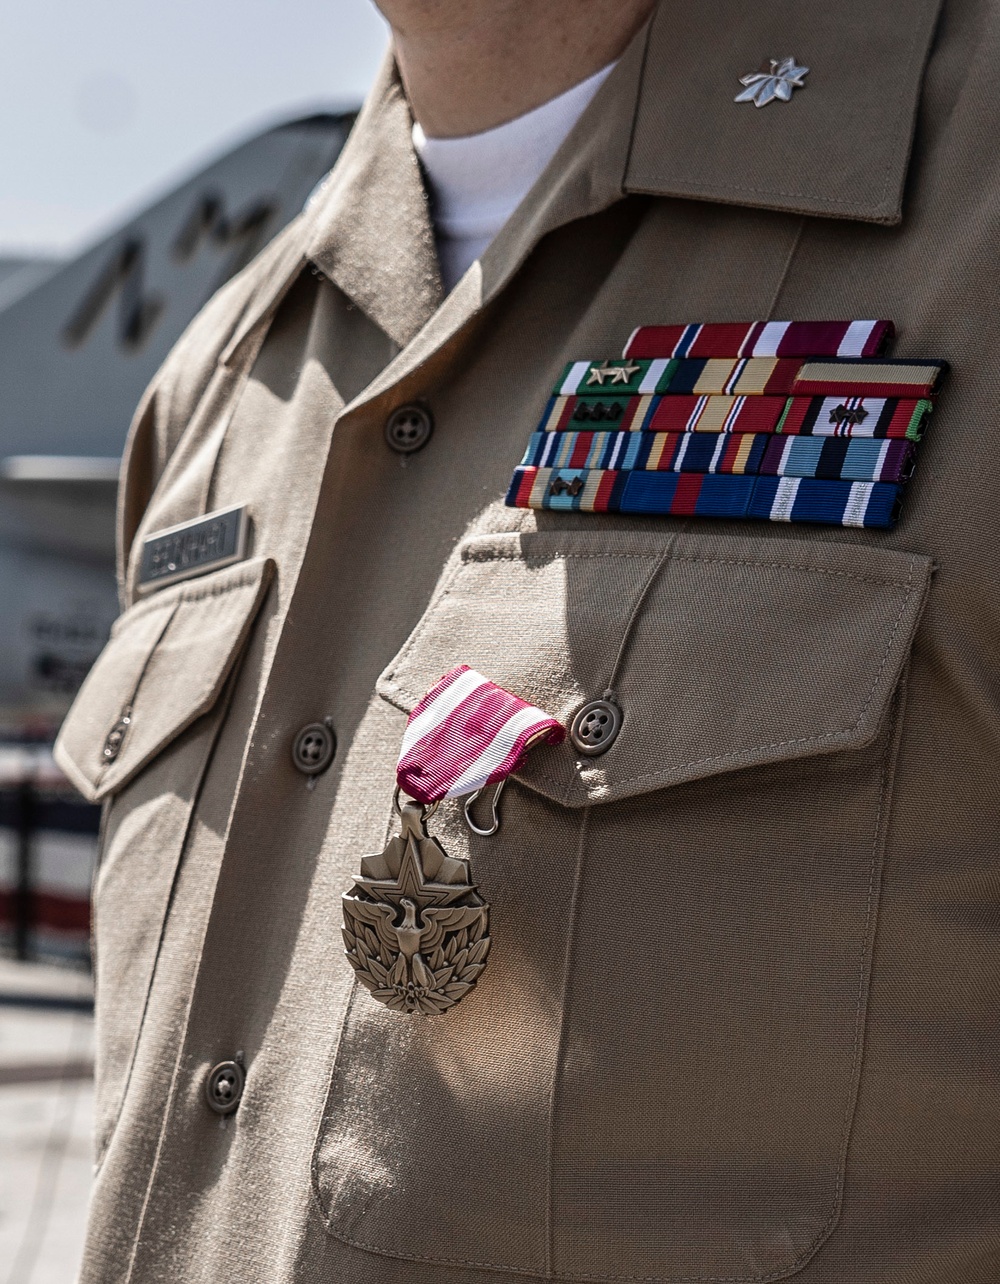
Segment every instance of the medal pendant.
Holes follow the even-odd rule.
[[[427,833],[426,822],[433,808],[409,801],[400,809],[401,831],[380,854],[363,858],[352,888],[342,896],[344,918],[343,935],[347,956],[360,982],[375,999],[397,1012],[436,1015],[449,1010],[472,989],[484,968],[491,941],[487,934],[489,909],[471,881],[468,860],[449,858],[439,843]]]

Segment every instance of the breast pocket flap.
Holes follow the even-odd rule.
[[[581,708],[610,691],[624,714],[620,734],[605,754],[582,756],[571,741],[533,751],[516,776],[522,783],[567,806],[609,801],[741,768],[867,745],[877,736],[907,657],[929,586],[933,563],[924,556],[863,544],[700,533],[677,535],[606,531],[537,531],[473,537],[461,546],[448,575],[415,631],[379,680],[379,694],[407,713],[447,669],[464,662],[570,725]]]
[[[127,610],[114,625],[111,638],[84,683],[58,737],[54,753],[59,764],[88,800],[97,801],[119,790],[157,754],[215,704],[245,644],[252,625],[274,575],[275,565],[270,559],[260,558],[167,588]]]

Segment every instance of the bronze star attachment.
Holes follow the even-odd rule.
[[[583,490],[585,482],[581,476],[575,476],[571,482],[562,477],[557,477],[550,483],[550,494],[556,495],[563,494],[568,494],[575,497]]]
[[[868,417],[869,411],[861,406],[850,408],[842,404],[830,411],[830,422],[840,425],[845,423],[853,425],[861,424]]]

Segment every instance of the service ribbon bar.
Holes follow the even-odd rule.
[[[774,431],[783,435],[803,435],[903,439],[916,442],[921,439],[934,404],[929,398],[876,398],[861,396],[837,397],[794,397],[789,399]]]
[[[635,432],[768,433],[772,434],[919,439],[934,403],[928,398],[720,396],[672,395],[596,399],[567,396],[551,397],[537,430],[548,433],[595,429]]]
[[[825,357],[874,357],[883,354],[894,333],[893,322],[885,320],[826,322],[770,322],[640,327],[633,331],[623,353],[623,358]]]
[[[897,518],[903,486],[914,469],[915,452],[948,369],[947,362],[889,358],[883,354],[895,332],[891,320],[724,323],[640,327],[632,333],[621,358],[573,361],[564,368],[505,499],[510,506],[554,510],[814,522],[855,527],[889,528]]]
[[[533,433],[521,466],[563,469],[608,469],[815,477],[837,480],[904,481],[912,471],[914,443],[904,440],[872,440],[837,437],[787,437],[770,434],[734,434],[622,432]]]
[[[947,371],[947,362],[882,361],[875,363],[864,361],[813,361],[803,363],[793,383],[792,391],[799,394],[818,394],[826,396],[928,397],[936,393]]]
[[[515,771],[529,749],[540,742],[558,744],[565,738],[565,730],[556,719],[464,665],[450,670],[413,709],[406,727],[397,768],[397,783],[404,794],[424,805],[472,793],[488,784],[500,782]]]
[[[897,361],[811,361],[778,358],[666,359],[592,363],[578,362],[567,366],[554,392],[558,396],[593,397],[678,394],[715,395],[839,395],[923,398],[936,393],[947,369],[946,363]]]
[[[889,528],[894,524],[901,488],[897,483],[836,481],[790,477],[759,477],[631,470],[581,470],[520,467],[516,469],[506,501],[510,506],[553,510],[644,515],[696,516],[735,519],[748,518],[788,522],[799,521],[853,527]]]
[[[791,393],[803,366],[800,359],[761,358],[723,359],[663,359],[572,363],[565,369],[555,390],[557,396],[604,397],[608,395],[710,394],[778,395]]]

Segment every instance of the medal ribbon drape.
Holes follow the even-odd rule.
[[[542,710],[493,683],[464,664],[451,670],[422,698],[409,717],[397,768],[397,782],[404,793],[424,805],[473,793],[489,784],[499,783],[516,770],[530,748],[538,743],[559,744],[566,735],[562,725]]]

